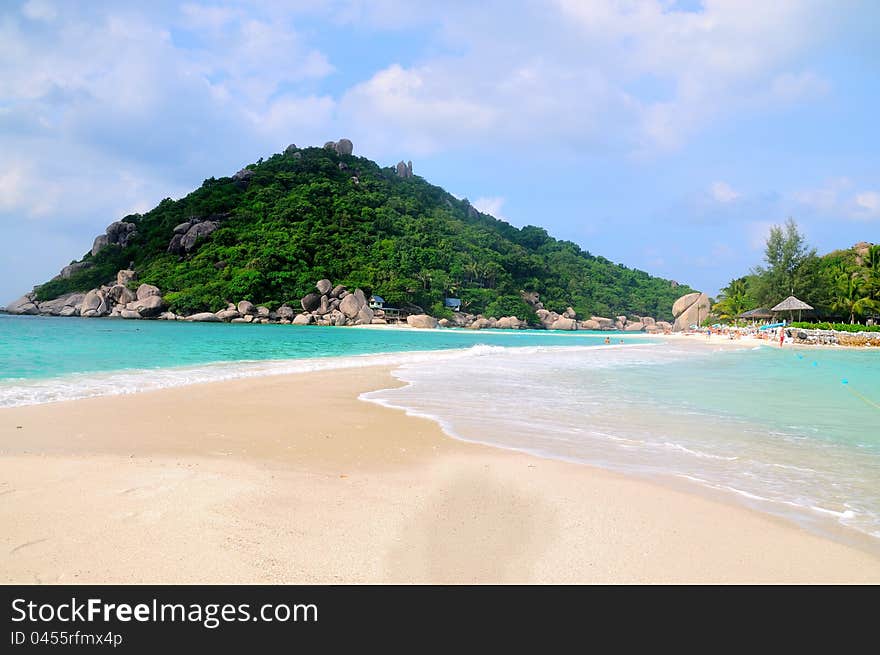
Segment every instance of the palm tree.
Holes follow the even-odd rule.
[[[859,272],[864,284],[864,286],[870,300],[876,300],[880,299],[880,243],[870,247],[863,259]]]
[[[861,313],[865,303],[859,303],[863,300],[861,280],[858,274],[851,272],[845,265],[841,264],[836,269],[834,295],[831,307],[836,311],[850,315],[850,324],[855,324],[855,315]]]
[[[721,289],[720,299],[713,307],[713,311],[718,314],[720,319],[725,320],[735,319],[739,314],[749,309],[750,303],[748,292],[748,284],[746,278],[742,277],[731,281],[726,288]]]

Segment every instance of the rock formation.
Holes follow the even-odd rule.
[[[406,320],[408,325],[415,328],[427,329],[431,329],[439,327],[439,324],[436,318],[426,314],[409,315]]]
[[[36,315],[40,313],[40,309],[34,301],[34,294],[26,294],[7,305],[6,310],[8,313],[22,315]]]
[[[76,272],[90,268],[94,265],[89,261],[84,262],[75,262],[61,269],[59,276],[64,279],[68,278]]]
[[[395,168],[396,173],[398,177],[407,179],[413,177],[412,162],[410,161],[407,162],[399,161]]]
[[[672,311],[674,318],[673,330],[676,331],[686,330],[693,324],[699,325],[702,321],[706,319],[710,310],[710,303],[707,295],[699,292],[694,292],[680,297],[673,305]]]
[[[105,233],[95,238],[91,252],[93,256],[97,255],[103,248],[109,245],[118,245],[121,247],[125,247],[137,233],[136,224],[123,221],[116,221],[107,227]]]
[[[195,247],[198,241],[215,231],[220,225],[220,221],[227,216],[224,215],[213,215],[208,218],[194,218],[189,221],[180,224],[174,227],[171,240],[167,249],[167,252],[174,254],[182,255],[190,253]]]

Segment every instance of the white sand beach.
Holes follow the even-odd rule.
[[[123,396],[95,398],[0,410],[0,580],[9,583],[199,583],[577,582],[581,583],[702,582],[880,582],[880,559],[867,552],[811,534],[794,525],[738,506],[597,469],[454,440],[444,435],[435,423],[356,399],[361,392],[399,384],[385,367],[376,367],[217,382]]]

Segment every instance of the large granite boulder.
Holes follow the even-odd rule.
[[[209,235],[219,227],[219,222],[213,221],[204,221],[195,224],[182,236],[178,245],[188,254],[195,246],[197,241]]]
[[[208,312],[202,312],[190,316],[185,319],[193,322],[220,322],[221,318],[220,320],[214,313]]]
[[[347,295],[342,299],[339,305],[339,310],[343,312],[348,319],[356,319],[361,309],[367,305],[363,292],[357,288],[355,292]]]
[[[336,152],[340,155],[351,155],[353,151],[353,145],[351,141],[347,138],[343,138],[335,143],[335,148]]]
[[[628,322],[625,327],[624,330],[628,332],[633,332],[644,331],[645,325],[641,322]]]
[[[157,317],[167,308],[167,304],[161,296],[157,295],[150,295],[143,298],[139,298],[127,304],[124,309],[138,312],[142,317],[147,318]]]
[[[256,315],[256,309],[254,305],[250,301],[246,300],[241,300],[237,305],[237,310],[239,314],[244,315]]]
[[[296,314],[293,308],[286,304],[280,307],[277,311],[278,318],[282,320],[292,320]]]
[[[563,314],[564,319],[565,318],[572,319],[576,318],[576,314],[575,310],[571,307],[569,305]]]
[[[161,296],[160,290],[156,286],[148,284],[142,284],[137,288],[136,296],[138,300],[143,300],[150,296]]]
[[[577,330],[578,326],[576,320],[572,319],[573,318],[560,317],[551,325],[550,329],[557,330]]]
[[[59,275],[61,278],[66,279],[70,277],[75,273],[81,270],[87,269],[93,266],[92,262],[86,261],[84,262],[75,262],[69,265],[62,268]]]
[[[28,315],[36,315],[40,313],[40,309],[34,301],[34,297],[33,294],[26,294],[7,305],[6,310],[9,314]]]
[[[116,221],[107,227],[105,233],[95,238],[91,252],[93,256],[97,255],[104,247],[111,244],[125,247],[137,233],[136,225],[125,221]]]
[[[73,292],[61,296],[53,300],[40,302],[38,305],[41,314],[46,314],[60,316],[70,316],[78,314],[78,308],[86,295],[78,292]]]
[[[241,313],[236,309],[225,309],[227,310],[222,310],[215,313],[216,317],[222,321],[227,321],[227,322],[240,317]]]
[[[601,326],[599,322],[593,319],[589,319],[580,323],[580,328],[587,330],[600,330]]]
[[[401,161],[395,166],[395,171],[398,177],[406,179],[413,177],[412,162],[410,161],[406,163]]]
[[[679,331],[688,329],[692,325],[698,325],[708,317],[711,308],[708,297],[705,293],[695,292],[680,297],[673,305],[672,311],[675,318],[673,326],[673,331]]]
[[[314,318],[311,314],[307,314],[303,313],[298,315],[293,319],[292,324],[297,325],[308,325],[313,322]]]
[[[315,310],[320,306],[321,302],[321,296],[316,293],[309,293],[301,299],[301,305],[303,309],[307,312],[311,312]]]
[[[185,252],[181,244],[183,238],[183,234],[174,234],[172,238],[169,243],[167,250],[168,253],[181,255]]]
[[[427,329],[431,329],[439,327],[437,319],[426,314],[409,315],[406,320],[408,325],[414,328]]]
[[[506,317],[502,317],[497,320],[494,327],[498,329],[519,329],[524,324],[515,316],[510,316]]]
[[[612,329],[614,326],[614,320],[610,318],[595,316],[591,316],[590,320],[595,321],[601,330]]]
[[[493,322],[489,319],[485,317],[479,316],[472,321],[467,327],[470,329],[476,330],[487,329],[493,327]]]
[[[330,293],[333,288],[332,282],[327,279],[321,279],[316,284],[316,288],[319,294],[324,295]]]
[[[104,292],[98,289],[94,289],[85,294],[80,307],[80,316],[88,318],[105,316],[110,313],[111,309]]]
[[[330,292],[330,297],[335,299],[336,298],[341,298],[346,291],[346,287],[340,284],[333,287]]]
[[[364,305],[358,313],[356,320],[357,324],[370,324],[374,317],[374,313],[372,309],[368,305]],[[341,316],[344,316],[344,314],[340,312]]]
[[[135,293],[125,286],[120,284],[116,284],[107,291],[107,297],[116,304],[121,305],[126,305],[136,299]]]

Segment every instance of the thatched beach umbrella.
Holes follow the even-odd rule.
[[[771,311],[775,313],[779,312],[788,311],[792,320],[793,316],[793,311],[797,310],[799,313],[799,321],[800,319],[802,310],[812,310],[813,307],[793,296],[790,296],[772,308]]]
[[[748,320],[771,319],[773,316],[770,310],[765,308],[757,308],[743,312],[736,317],[738,318]]]

